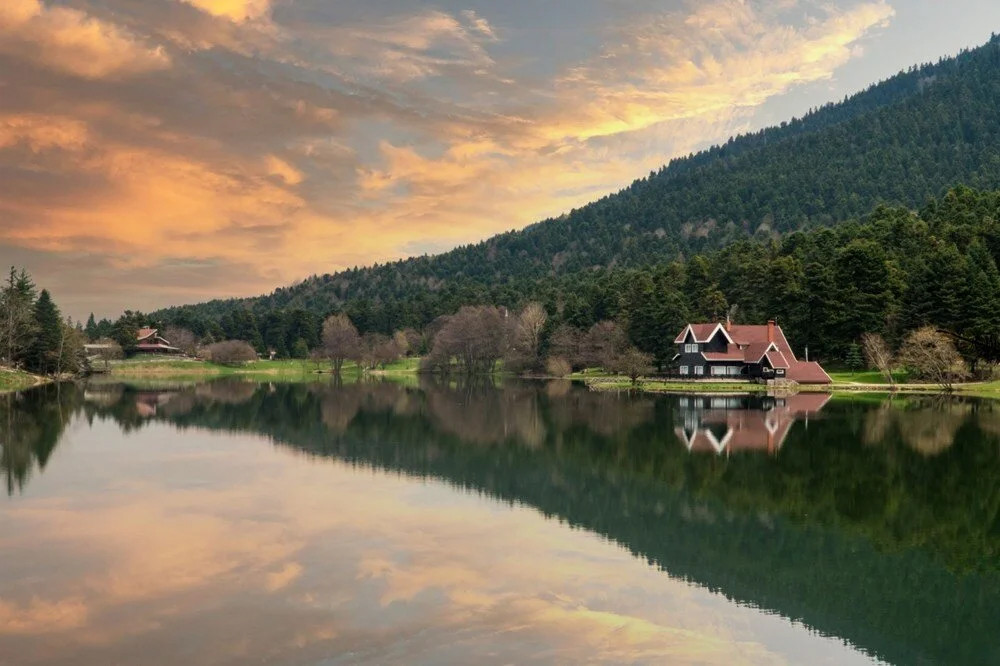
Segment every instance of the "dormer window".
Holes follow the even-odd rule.
[[[684,344],[684,353],[699,353],[699,344],[695,343]]]

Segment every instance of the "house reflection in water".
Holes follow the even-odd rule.
[[[765,396],[748,396],[694,395],[678,397],[679,411],[675,433],[690,452],[709,452],[718,454],[745,451],[763,451],[774,453],[779,450],[793,423],[798,419],[807,419],[822,410],[831,397],[829,393],[802,393],[783,397]]]

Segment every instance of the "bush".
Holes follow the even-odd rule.
[[[572,372],[572,368],[569,362],[565,358],[559,357],[550,357],[546,362],[545,367],[548,374],[554,377],[565,377]]]
[[[257,359],[257,354],[253,347],[244,341],[230,340],[211,344],[204,348],[202,353],[206,359],[214,363],[225,365],[236,365],[255,360]]]

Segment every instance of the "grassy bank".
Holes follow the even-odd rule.
[[[626,377],[610,375],[598,372],[574,373],[571,378],[584,381],[591,389],[612,391],[631,390],[654,393],[700,393],[765,392],[773,388],[766,385],[747,382],[677,381],[654,379],[641,379],[635,385]],[[934,384],[905,382],[906,373],[895,373],[896,384],[891,387],[885,378],[877,372],[864,371],[860,372],[829,372],[833,383],[828,385],[800,385],[795,390],[812,392],[853,393],[888,393],[892,391],[899,393],[945,393],[941,386]],[[959,395],[1000,399],[1000,380],[987,382],[971,382],[953,385],[953,393]]]
[[[193,378],[204,377],[233,376],[288,377],[315,375],[321,372],[330,372],[332,366],[327,362],[318,363],[301,360],[260,360],[237,365],[223,365],[201,360],[150,356],[111,362],[108,374],[113,377],[129,377]]]
[[[49,382],[51,379],[31,374],[23,371],[0,367],[0,393],[5,393],[18,391]]]
[[[283,379],[315,378],[332,372],[332,365],[329,361],[316,362],[309,360],[286,359],[276,360],[260,360],[237,365],[223,365],[201,360],[158,356],[150,356],[110,362],[109,372],[102,374],[106,377],[117,378],[195,379],[228,376],[242,376],[250,378]],[[406,358],[387,365],[384,369],[372,371],[368,374],[389,377],[415,374],[419,367],[419,358]],[[348,362],[342,367],[342,374],[345,379],[362,373],[355,363]]]

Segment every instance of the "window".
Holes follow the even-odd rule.
[[[689,373],[689,366],[683,365],[679,368],[681,376],[682,375],[688,375]]]
[[[704,375],[704,366],[695,366],[694,369],[695,375]]]
[[[721,376],[726,374],[726,366],[711,366],[711,375],[716,376]]]
[[[699,353],[699,345],[696,343],[692,344],[683,344],[684,353]]]
[[[733,376],[737,376],[741,374],[742,367],[738,366],[727,366],[727,374]]]

